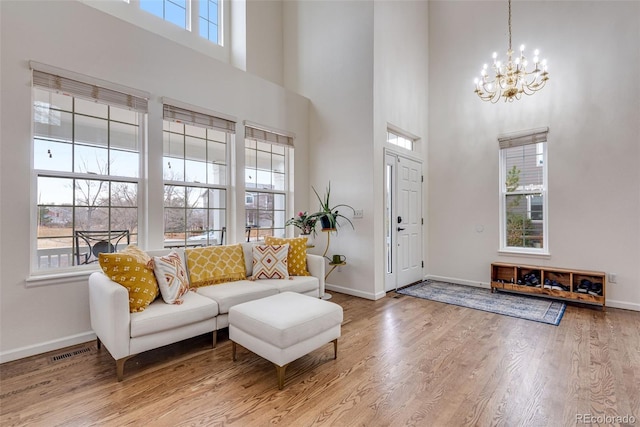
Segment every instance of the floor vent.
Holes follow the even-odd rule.
[[[65,360],[74,356],[81,354],[87,353],[91,351],[91,348],[87,347],[81,349],[66,353],[57,355],[51,357],[51,362],[56,362],[61,360]]]

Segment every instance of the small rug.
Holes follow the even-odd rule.
[[[493,293],[487,289],[430,280],[424,281],[398,290],[397,293],[430,300],[461,306],[494,313],[558,326],[566,309],[566,303],[562,302],[527,296],[497,292]]]

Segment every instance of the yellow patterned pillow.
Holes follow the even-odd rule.
[[[186,250],[186,255],[190,278],[191,287],[197,287],[235,281],[239,280],[246,279],[246,274],[244,256],[244,252],[240,244],[235,245],[211,246]]]
[[[115,282],[127,288],[129,295],[129,304],[130,312],[139,312],[144,310],[159,294],[159,288],[153,270],[147,268],[145,257],[149,258],[147,254],[135,247],[128,247],[120,253],[99,253],[99,263],[105,275]]]
[[[306,261],[307,237],[289,238],[291,239],[268,236],[265,239],[265,245],[280,245],[289,244],[288,263],[288,271],[290,276],[310,276],[310,274],[307,270]]]

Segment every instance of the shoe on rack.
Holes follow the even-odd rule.
[[[602,291],[603,291],[601,283],[593,283],[591,286],[589,291],[587,292],[591,295],[596,296],[602,296]]]
[[[550,279],[545,279],[544,282],[543,288],[546,289],[552,289],[552,283]]]
[[[576,292],[581,293],[589,293],[593,284],[592,283],[592,282],[586,279],[582,279],[576,291]]]

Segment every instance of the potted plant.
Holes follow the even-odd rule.
[[[322,231],[337,231],[338,225],[339,227],[338,218],[343,218],[355,229],[350,219],[339,213],[338,208],[343,207],[350,209],[355,213],[354,208],[346,204],[339,204],[331,207],[330,198],[330,182],[322,198],[313,186],[312,188],[320,204],[320,211],[310,215],[320,221],[322,226]]]
[[[304,212],[300,211],[297,216],[290,219],[284,225],[292,225],[295,227],[300,229],[300,235],[309,235],[313,233],[314,237],[316,232],[315,228],[317,220],[317,218],[313,216],[308,214],[308,212]]]

